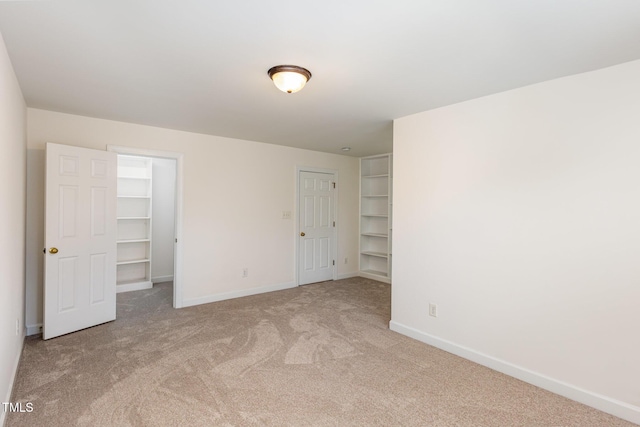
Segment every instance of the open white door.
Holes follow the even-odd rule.
[[[116,319],[116,240],[117,232],[116,209],[117,164],[116,153],[48,143],[46,148],[45,238],[44,309],[43,339],[48,339]]]
[[[299,177],[299,228],[300,232],[299,253],[299,285],[325,281],[333,279],[334,261],[333,249],[335,236],[334,209],[334,174],[301,171]]]

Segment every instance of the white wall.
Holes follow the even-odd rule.
[[[2,36],[0,35],[0,258],[0,399],[4,402],[9,402],[11,390],[23,344],[24,334],[24,289],[25,277],[24,270],[26,159],[26,112],[25,103],[11,64]],[[0,426],[4,421],[5,413],[0,407]],[[19,321],[19,330],[16,334],[16,321]]]
[[[563,78],[398,119],[394,124],[394,272],[392,294],[392,328],[427,342],[469,357],[640,423],[640,177],[640,60],[610,68]],[[438,318],[428,317],[428,302],[438,303]]]
[[[45,141],[105,150],[107,144],[184,153],[184,254],[183,297],[186,304],[198,303],[226,294],[295,283],[295,220],[282,220],[282,211],[296,211],[295,200],[296,165],[335,169],[339,171],[338,259],[356,260],[358,252],[358,158],[260,143],[84,117],[28,108],[28,179],[27,316],[28,324],[34,325],[42,322],[41,306],[42,302],[43,184]],[[346,265],[338,262],[338,275],[357,275],[357,262]],[[249,268],[249,277],[241,278],[243,267]]]
[[[176,176],[176,159],[169,159],[153,158],[152,163],[152,236],[152,267],[151,276],[154,282],[171,280],[174,273],[174,250],[175,228],[175,198]]]

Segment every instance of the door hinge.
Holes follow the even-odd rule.
[[[332,261],[332,262],[335,267],[335,260]]]
[[[175,243],[179,242],[178,241],[176,237],[175,239]]]
[[[336,187],[336,182],[332,182],[333,188],[334,190]]]
[[[333,227],[337,226],[336,225],[335,221],[333,221]]]

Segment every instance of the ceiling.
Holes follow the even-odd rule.
[[[542,81],[640,59],[640,0],[338,0],[269,2],[262,0],[46,0],[42,1],[0,1],[0,29],[28,106],[61,112],[357,156],[382,153],[392,151],[392,120],[403,116]],[[288,95],[277,90],[266,75],[269,68],[281,64],[295,64],[309,69],[314,75],[302,92]],[[348,154],[340,150],[346,146],[353,147]]]

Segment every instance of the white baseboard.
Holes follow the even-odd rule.
[[[358,272],[352,272],[354,273],[349,273],[341,274],[337,275],[337,279],[336,280],[348,279],[349,278],[358,277],[360,276]]]
[[[391,320],[389,325],[392,330],[443,350],[523,381],[594,408],[634,423],[640,424],[640,407],[636,406],[585,390],[575,386],[535,372],[500,359],[478,352],[474,350],[420,331]]]
[[[172,275],[166,275],[168,276],[164,276],[152,277],[151,280],[154,284],[156,283],[160,283],[172,281],[174,280],[174,276]]]
[[[150,281],[142,281],[140,282],[130,283],[118,285],[116,287],[116,293],[119,293],[139,290],[150,289],[153,287],[153,283]]]
[[[190,299],[184,299],[182,307],[186,307],[216,302],[241,297],[276,291],[297,287],[296,282],[287,282],[289,283],[278,284],[259,287],[236,291],[227,292],[208,296]]]
[[[10,381],[9,382],[7,391],[3,401],[1,402],[11,402],[11,398],[12,392],[16,377],[19,366],[22,353],[24,346],[24,337],[22,337],[22,344],[17,354],[14,362],[12,368],[13,368]],[[5,419],[6,413],[4,408],[0,408],[0,426],[4,426]]]
[[[35,335],[42,333],[43,324],[42,323],[38,323],[38,324],[31,325],[27,325],[26,328],[26,336],[30,336]]]

